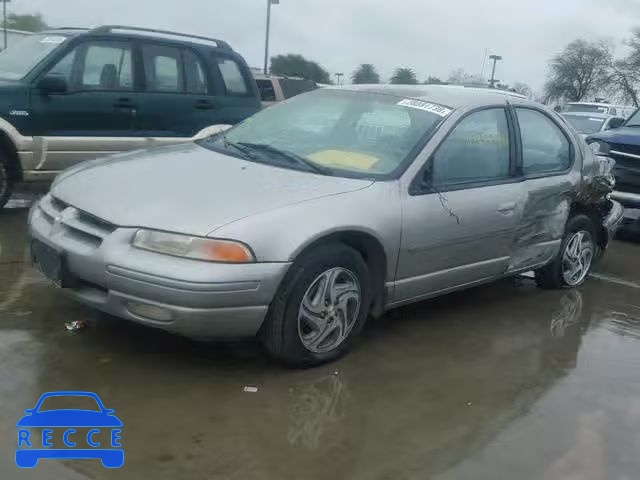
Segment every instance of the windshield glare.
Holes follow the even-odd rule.
[[[17,80],[21,79],[25,76],[41,61],[51,52],[65,41],[67,37],[61,35],[51,34],[42,34],[40,35],[32,35],[19,40],[0,53],[0,78],[10,80]]]
[[[601,118],[593,117],[570,115],[565,115],[565,117],[579,133],[584,134],[589,134],[597,132],[601,130],[604,123],[605,119]]]
[[[433,131],[443,117],[435,113],[417,108],[398,105],[404,98],[361,92],[330,90],[318,90],[311,93],[301,95],[266,109],[250,118],[226,133],[225,140],[237,144],[263,144],[300,156],[337,174],[341,172],[348,176],[365,177],[381,177],[392,173],[410,158],[413,149],[425,135]],[[219,139],[217,145],[223,144],[223,139]]]

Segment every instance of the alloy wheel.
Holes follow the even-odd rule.
[[[361,289],[356,275],[348,269],[337,267],[322,272],[311,284],[303,296],[298,315],[298,332],[300,339],[307,350],[317,353],[332,351],[345,341],[355,324],[360,310],[361,296]]]
[[[569,286],[574,286],[578,285],[585,279],[589,272],[593,260],[594,252],[594,246],[592,237],[590,233],[584,230],[580,230],[572,235],[566,244],[562,260],[562,273],[565,283]]]

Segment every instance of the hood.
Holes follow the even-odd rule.
[[[587,141],[600,140],[610,143],[622,144],[640,146],[640,127],[623,127],[625,126],[616,129],[600,132],[589,136]]]
[[[334,177],[266,165],[240,159],[210,150],[193,143],[115,156],[85,163],[64,172],[51,188],[52,195],[78,209],[118,226],[141,227],[204,236],[223,225],[248,216],[293,204],[368,187],[373,181]]]

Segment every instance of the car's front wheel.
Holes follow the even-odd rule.
[[[595,231],[592,220],[586,215],[579,214],[571,217],[567,223],[560,251],[554,261],[535,272],[536,282],[540,287],[553,289],[564,288],[573,288],[582,285],[589,275],[597,250]]]
[[[340,244],[325,244],[305,253],[292,266],[271,305],[268,317],[260,332],[261,339],[271,355],[293,366],[311,366],[334,360],[349,350],[354,339],[360,331],[368,315],[371,301],[371,286],[368,268],[361,255],[350,247]]]

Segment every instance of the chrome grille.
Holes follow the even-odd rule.
[[[49,194],[44,197],[39,203],[39,207],[44,216],[52,227],[63,229],[65,234],[85,242],[87,242],[97,247],[102,243],[103,239],[115,230],[116,226],[105,221],[73,207]]]

